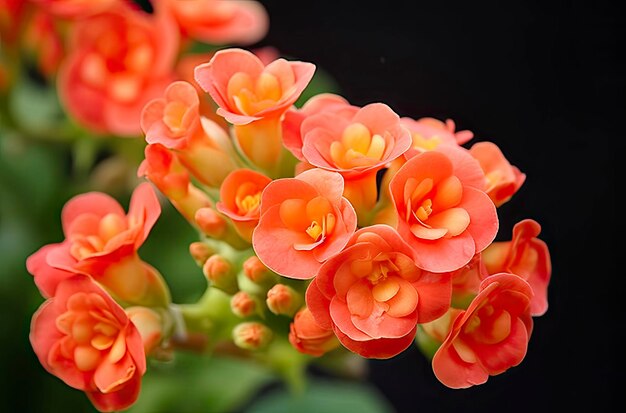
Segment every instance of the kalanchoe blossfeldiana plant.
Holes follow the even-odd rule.
[[[161,60],[150,39],[149,32],[128,28],[124,53],[111,55],[106,38],[92,38],[62,70],[67,100],[78,118],[97,128],[145,135],[144,158],[136,173],[139,179],[127,212],[112,196],[95,190],[69,199],[61,215],[66,240],[43,246],[28,258],[27,266],[46,301],[32,319],[31,343],[43,366],[70,386],[85,392],[98,410],[111,412],[134,405],[150,358],[174,359],[185,351],[208,356],[226,354],[266,366],[297,389],[309,365],[328,358],[391,359],[414,345],[432,360],[433,375],[446,387],[461,388],[479,385],[521,363],[526,355],[534,319],[546,312],[551,263],[547,245],[539,237],[541,226],[530,218],[515,224],[511,241],[494,241],[501,226],[497,208],[511,201],[525,181],[525,174],[509,163],[494,142],[480,142],[464,148],[473,137],[472,131],[457,131],[453,120],[403,117],[383,102],[357,107],[338,94],[319,93],[299,107],[295,105],[317,70],[315,64],[278,57],[268,61],[243,48],[226,48],[208,55],[194,67],[196,85],[173,76],[168,63],[161,77]],[[170,203],[197,235],[187,249],[206,285],[196,302],[172,303],[169,283],[176,283],[176,274],[163,274],[143,259],[139,251],[161,213],[161,201]],[[155,3],[155,19],[164,14],[181,25],[168,40],[170,46],[179,37],[248,42],[258,38],[264,20],[255,18],[258,6],[217,2],[212,15],[195,15],[208,0],[186,5],[164,0]],[[85,17],[102,19],[102,25],[132,26],[133,16],[117,10]],[[98,62],[106,58],[130,63],[111,75]],[[261,22],[251,33],[241,34],[241,23]],[[110,76],[112,88],[93,83],[105,81],[100,74]],[[139,70],[146,61],[155,63],[155,71]],[[159,249],[178,248],[177,243],[163,243]],[[121,107],[128,109],[123,118],[113,116]],[[171,36],[163,30],[154,36]]]

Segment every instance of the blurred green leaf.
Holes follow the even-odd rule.
[[[249,361],[205,356],[182,353],[177,353],[174,361],[170,363],[156,363],[149,366],[149,370],[144,377],[141,394],[137,402],[127,413],[208,413],[231,412],[243,405],[257,392],[260,387],[275,379],[269,371]]]
[[[18,81],[12,91],[9,101],[9,108],[14,119],[20,126],[19,127],[32,133],[42,134],[42,138],[46,138],[46,132],[59,126],[65,119],[65,115],[62,109],[57,96],[56,88],[38,84],[25,73]]]
[[[319,379],[310,382],[310,386],[302,395],[293,395],[282,389],[273,392],[261,398],[248,409],[245,413],[342,413],[352,412],[365,413],[390,413],[394,410],[378,391],[370,385],[363,383],[335,380],[323,380]]]

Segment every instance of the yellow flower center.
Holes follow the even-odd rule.
[[[339,167],[345,169],[350,169],[355,167],[372,165],[380,161],[384,157],[386,146],[386,142],[384,137],[378,134],[372,136],[368,128],[362,124],[357,122],[349,125],[345,128],[342,134],[341,139],[333,142],[330,147],[330,156],[333,162]]]
[[[249,115],[253,115],[263,110],[275,105],[278,100],[282,97],[283,91],[279,79],[271,73],[263,72],[254,80],[249,74],[242,72],[236,72],[230,79],[227,86],[227,95],[229,100],[232,105],[239,109],[242,114]]]

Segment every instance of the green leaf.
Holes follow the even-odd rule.
[[[349,412],[368,413],[392,413],[393,409],[388,401],[371,385],[365,383],[337,380],[325,380],[319,379],[310,383],[310,387],[301,395],[292,395],[284,389],[280,389],[262,397],[249,408],[245,413],[317,413],[321,412],[328,413],[345,413]]]
[[[21,128],[35,134],[40,134],[44,139],[48,131],[57,128],[66,118],[57,96],[56,88],[37,84],[31,79],[24,74],[19,80],[15,86],[9,99],[9,108],[15,120]]]
[[[269,371],[251,361],[240,360],[232,358],[214,357],[183,353],[177,353],[174,362],[151,364],[143,380],[141,393],[138,401],[127,413],[165,413],[232,412],[247,402],[262,386],[275,379]]]

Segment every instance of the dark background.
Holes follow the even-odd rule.
[[[335,81],[341,94],[355,105],[384,101],[402,116],[452,118],[460,129],[472,129],[478,139],[495,142],[510,161],[528,175],[526,182],[513,199],[499,209],[502,240],[509,240],[514,223],[530,217],[542,224],[541,237],[550,247],[553,267],[548,313],[536,319],[526,359],[518,366],[480,386],[465,390],[449,390],[437,381],[428,362],[414,347],[391,360],[371,361],[369,381],[375,384],[398,412],[509,412],[552,411],[571,408],[604,412],[619,405],[618,394],[626,384],[621,363],[624,346],[621,277],[616,265],[620,232],[623,225],[616,215],[617,160],[623,158],[626,70],[619,57],[623,52],[623,17],[614,3],[559,1],[547,3],[513,1],[494,3],[428,1],[342,2],[262,0],[270,15],[270,32],[258,46],[272,46],[287,57],[312,62]],[[0,322],[2,373],[0,380],[0,411],[86,411],[65,406],[90,407],[82,392],[72,391],[41,367],[27,342],[29,317],[41,301],[19,255],[16,269],[2,262]],[[45,212],[46,225],[60,231],[59,209]],[[10,291],[31,291],[31,297]],[[43,244],[30,245],[30,253]],[[56,235],[46,242],[58,242]],[[28,406],[47,406],[44,410]]]
[[[549,293],[550,310],[536,321],[525,360],[522,364],[469,390],[449,390],[437,382],[427,361],[413,348],[391,360],[371,362],[371,381],[380,388],[400,413],[416,411],[546,411],[570,407],[603,411],[616,404],[618,392],[624,385],[624,371],[618,367],[624,347],[619,300],[623,295],[616,285],[624,275],[617,272],[618,221],[616,214],[617,158],[623,155],[624,64],[617,59],[623,51],[623,20],[615,5],[593,2],[477,2],[292,2],[264,0],[270,16],[270,32],[261,45],[271,45],[287,56],[314,63],[336,80],[344,97],[357,106],[381,100],[402,116],[452,118],[460,129],[473,130],[477,140],[489,140],[498,144],[509,161],[528,175],[525,184],[512,200],[500,208],[500,239],[510,239],[512,226],[521,219],[533,218],[542,225],[541,237],[551,250],[553,270]]]

